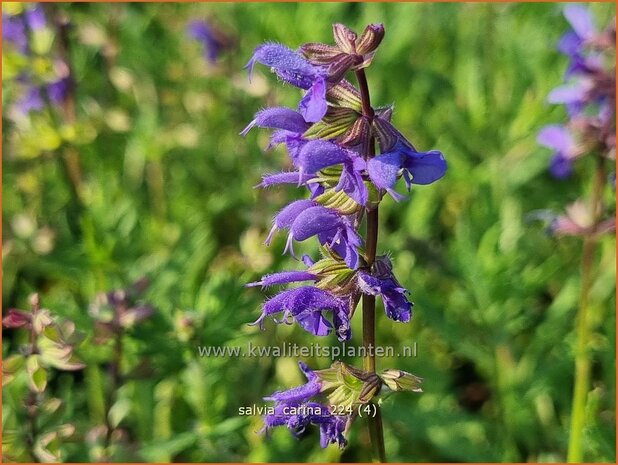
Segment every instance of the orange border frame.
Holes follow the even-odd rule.
[[[575,0],[558,1],[554,0],[535,0],[527,1],[491,0],[487,1],[479,0],[433,0],[404,1],[390,0],[348,0],[343,2],[336,0],[322,0],[318,2],[303,0],[299,1],[289,0],[275,0],[271,2],[263,2],[259,0],[241,0],[234,3],[612,3],[616,5],[618,1],[600,0],[579,2]],[[130,2],[119,0],[102,1],[98,0],[91,1],[85,0],[78,0],[71,3],[230,3],[225,0],[195,1],[191,0],[178,0],[171,2],[164,0],[134,0]],[[64,462],[77,465],[101,464],[107,462]],[[157,463],[155,462],[113,462],[122,465],[138,465],[142,463]],[[54,0],[41,0],[37,3],[67,3]],[[0,1],[0,3],[33,3],[14,0]],[[272,462],[273,465],[294,464],[298,462]],[[0,268],[0,294],[2,291],[2,282],[3,268]],[[194,465],[194,463],[180,462],[172,462],[179,465]],[[0,183],[0,203],[3,198],[3,187]],[[3,226],[0,222],[0,240],[3,239]],[[418,462],[417,465],[439,463],[441,462]],[[0,134],[4,133],[2,123],[0,119]],[[405,465],[400,462],[388,462],[397,465]],[[3,266],[3,259],[0,255],[0,266]],[[618,351],[615,346],[615,355],[618,360]],[[2,402],[0,402],[0,416],[2,412]],[[0,423],[0,437],[2,437],[2,427]],[[489,465],[489,463],[477,462],[482,465]],[[0,48],[3,42],[0,34]],[[0,332],[0,344],[2,341],[2,332]],[[0,146],[0,159],[3,151]],[[618,443],[618,430],[615,441]],[[0,166],[0,177],[2,174],[2,166]],[[618,333],[618,321],[615,327]],[[615,451],[618,457],[618,445]],[[0,355],[0,366],[2,365],[1,354]],[[618,221],[618,210],[615,217]],[[615,398],[618,404],[618,393]],[[2,89],[0,89],[0,97],[2,97]],[[2,243],[0,243],[0,252],[2,249]],[[3,375],[0,371],[0,381]],[[0,78],[3,73],[0,69]],[[360,464],[371,465],[362,462]],[[618,39],[618,32],[615,37]],[[615,89],[618,91],[618,84]],[[618,261],[618,251],[616,257]],[[617,375],[615,381],[618,381]]]

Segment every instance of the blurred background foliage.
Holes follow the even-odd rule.
[[[567,27],[558,4],[382,4],[378,3],[264,4],[82,4],[55,4],[47,14],[68,17],[67,44],[48,36],[36,62],[25,62],[6,44],[3,51],[3,308],[27,308],[28,294],[38,290],[44,307],[73,322],[87,337],[76,351],[87,367],[77,372],[51,372],[47,390],[64,401],[57,421],[74,424],[76,440],[62,445],[61,460],[184,461],[368,461],[367,433],[361,421],[355,424],[347,450],[319,449],[316,430],[299,442],[283,429],[267,440],[259,434],[260,416],[238,416],[239,406],[263,405],[262,396],[303,381],[293,358],[200,358],[197,345],[235,346],[317,342],[300,328],[270,325],[264,333],[245,324],[257,318],[263,293],[242,287],[264,273],[296,267],[291,257],[281,255],[283,235],[269,249],[262,245],[274,213],[299,191],[292,189],[256,190],[262,172],[274,172],[289,163],[283,150],[263,154],[269,135],[255,130],[244,139],[237,135],[261,106],[295,104],[297,90],[280,86],[265,69],[257,70],[251,86],[242,68],[257,44],[270,39],[295,47],[307,41],[332,42],[330,24],[340,21],[359,31],[369,22],[384,22],[387,35],[368,74],[374,104],[395,103],[394,122],[420,150],[441,149],[450,166],[443,182],[414,188],[408,201],[382,203],[380,250],[393,252],[396,275],[413,293],[415,316],[408,326],[378,317],[378,342],[397,347],[417,343],[418,357],[379,359],[379,368],[397,367],[424,377],[424,393],[393,395],[384,405],[386,448],[392,461],[565,461],[573,374],[573,319],[578,301],[580,242],[577,238],[555,239],[526,215],[538,209],[559,210],[589,188],[591,167],[581,163],[573,178],[559,182],[548,175],[549,151],[536,146],[536,133],[546,123],[564,121],[564,110],[546,104],[546,94],[561,82],[567,60],[556,52],[555,44]],[[589,399],[586,456],[589,461],[615,462],[615,238],[602,240],[593,290],[595,382]],[[92,303],[100,292],[125,287],[144,275],[151,283],[142,300],[154,306],[153,316],[124,330],[119,383],[113,394],[109,371],[116,355],[111,340],[95,336]],[[65,111],[50,107],[16,117],[10,108],[19,95],[19,82],[13,78],[25,65],[37,76],[50,68],[50,54],[66,52],[76,80],[75,120]],[[225,48],[215,65],[205,61],[200,44],[186,36],[188,22],[205,18],[225,35]],[[17,378],[3,390],[3,430],[21,429],[26,382]],[[3,355],[14,352],[25,336],[19,331],[4,332]],[[117,426],[110,450],[104,451],[101,429],[109,415]],[[590,5],[602,27],[615,15],[613,4]],[[306,359],[311,368],[326,368],[330,359]],[[360,345],[359,320],[352,344]],[[337,344],[334,336],[319,343]],[[316,252],[313,243],[301,250]]]

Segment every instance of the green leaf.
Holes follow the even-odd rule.
[[[141,455],[149,462],[170,462],[174,456],[180,453],[184,450],[194,445],[198,438],[197,432],[184,432],[177,435],[171,439],[150,444],[147,445],[141,449]]]
[[[54,413],[59,409],[62,404],[62,403],[61,399],[53,397],[52,398],[46,399],[41,405],[41,410],[49,414],[53,414]]]
[[[51,29],[44,27],[44,28],[31,31],[31,35],[30,39],[29,44],[33,52],[39,55],[46,55],[50,50],[54,40],[54,35]]]
[[[58,425],[60,426],[56,427],[56,431],[59,437],[66,439],[71,438],[75,433],[76,429],[74,425],[69,423]]]
[[[41,334],[45,328],[53,323],[53,319],[50,312],[45,309],[41,309],[34,314],[33,319],[33,328],[36,334]]]
[[[131,409],[131,400],[126,398],[122,398],[117,400],[110,409],[108,415],[108,419],[112,427],[115,428],[119,425],[122,420],[128,416]]]
[[[339,107],[345,107],[356,111],[360,113],[362,110],[362,103],[359,91],[348,81],[344,80],[338,84],[330,88],[327,93],[327,100]]]
[[[20,354],[14,354],[5,358],[2,363],[3,375],[8,374],[12,374],[16,372],[24,365],[25,357]]]
[[[363,207],[355,201],[344,192],[342,191],[336,191],[332,188],[329,188],[322,194],[315,198],[315,201],[328,208],[336,210],[345,215],[349,215],[359,211]]]
[[[26,369],[28,376],[28,384],[31,390],[40,393],[44,391],[46,387],[47,381],[47,372],[40,364],[38,355],[32,355],[27,358],[26,364]]]
[[[34,446],[34,453],[39,460],[44,463],[50,463],[59,462],[61,458],[60,443],[58,432],[49,432],[39,437]]]
[[[331,139],[343,134],[350,129],[355,122],[361,115],[352,109],[346,108],[334,108],[332,106],[322,120],[312,125],[303,135],[306,139]]]

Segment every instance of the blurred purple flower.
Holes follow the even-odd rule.
[[[538,143],[555,150],[548,167],[554,177],[561,179],[570,176],[573,170],[573,161],[585,153],[599,152],[604,156],[610,156],[615,150],[615,67],[608,67],[608,56],[615,56],[615,26],[608,27],[606,31],[598,32],[588,8],[578,4],[569,4],[564,7],[564,15],[572,29],[564,34],[558,44],[558,49],[570,58],[566,74],[567,82],[551,91],[547,99],[552,104],[564,104],[569,115],[569,122],[564,126],[547,126],[539,133]],[[575,144],[573,134],[577,135],[578,145]]]
[[[193,20],[187,27],[187,35],[201,43],[203,47],[205,59],[212,64],[215,64],[221,52],[225,46],[225,42],[222,38],[220,33],[205,20]]]
[[[18,51],[22,53],[26,53],[28,49],[28,38],[24,22],[21,16],[14,16],[4,13],[2,15],[2,37],[3,41],[13,44]]]
[[[538,143],[554,150],[555,152],[550,163],[550,171],[553,176],[559,179],[563,179],[571,175],[572,171],[572,165],[573,161],[578,155],[578,150],[572,136],[566,127],[557,125],[549,125],[542,129],[537,138]]]
[[[46,27],[47,21],[44,10],[42,5],[38,4],[35,4],[31,7],[25,9],[24,14],[27,25],[29,29],[34,31],[42,29]]]
[[[39,111],[43,109],[45,105],[44,101],[41,94],[41,90],[35,86],[30,86],[25,89],[25,93],[16,103],[16,107],[20,113],[26,115],[32,111]]]
[[[47,93],[51,102],[54,104],[59,104],[65,101],[71,89],[72,83],[70,77],[63,77],[47,85]]]

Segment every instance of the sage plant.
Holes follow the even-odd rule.
[[[89,437],[95,443],[99,442],[101,447],[98,451],[101,455],[96,459],[103,460],[110,460],[113,456],[113,447],[118,426],[112,419],[111,412],[117,401],[118,392],[125,380],[125,375],[123,371],[124,343],[128,331],[149,319],[154,314],[154,307],[147,303],[139,301],[141,296],[149,286],[149,279],[142,277],[124,289],[117,289],[98,294],[95,300],[89,307],[89,313],[95,321],[95,340],[97,344],[111,343],[113,354],[107,368],[109,378],[106,405],[105,425]]]
[[[285,426],[298,437],[312,424],[320,428],[322,448],[329,444],[346,445],[346,433],[362,408],[367,408],[372,449],[376,459],[385,461],[381,414],[377,396],[387,390],[420,391],[420,378],[394,368],[376,374],[375,345],[376,297],[381,297],[387,318],[404,323],[411,321],[412,307],[408,292],[394,276],[390,256],[378,254],[378,207],[388,193],[396,202],[406,198],[395,189],[399,178],[408,186],[431,184],[446,173],[446,161],[440,151],[421,152],[392,124],[393,106],[372,107],[365,70],[372,62],[385,33],[383,24],[369,24],[360,36],[342,24],[334,24],[333,29],[335,44],[305,43],[297,51],[276,43],[266,43],[257,47],[247,65],[250,77],[256,63],[266,66],[283,82],[303,90],[297,109],[277,107],[260,110],[241,134],[245,135],[254,127],[272,129],[269,148],[283,144],[290,157],[294,170],[264,175],[259,188],[291,183],[309,192],[307,197],[290,203],[276,214],[266,244],[282,229],[287,233],[285,251],[295,256],[294,243],[316,237],[322,255],[316,259],[306,255],[300,258],[302,269],[271,274],[248,286],[267,288],[294,283],[304,284],[284,290],[267,300],[255,324],[263,328],[267,319],[272,318],[278,323],[296,323],[306,331],[316,336],[335,334],[341,342],[351,339],[351,320],[362,298],[363,345],[365,353],[363,369],[336,362],[326,370],[313,370],[300,361],[300,367],[307,379],[306,385],[275,393],[265,399],[275,404],[264,419],[264,433],[277,426]],[[354,75],[357,86],[347,79]]]
[[[8,389],[7,401],[12,402],[19,401],[25,408],[15,409],[3,419],[4,438],[2,456],[4,461],[39,462],[61,462],[66,456],[62,446],[64,442],[74,439],[75,427],[72,423],[61,423],[63,416],[63,402],[58,398],[52,396],[47,382],[56,370],[65,371],[79,371],[86,366],[75,354],[75,350],[83,340],[84,335],[76,331],[75,324],[67,320],[61,320],[49,310],[41,307],[41,301],[38,294],[34,294],[29,298],[31,310],[9,309],[2,321],[3,328],[25,331],[29,334],[24,344],[20,344],[18,349],[4,358],[2,366],[3,380],[3,389]]]
[[[554,150],[549,170],[556,178],[566,178],[573,173],[576,161],[586,158],[593,160],[594,173],[591,177],[583,171],[590,179],[591,193],[589,199],[580,199],[566,207],[566,214],[554,215],[549,229],[557,236],[579,236],[583,239],[580,298],[576,322],[575,377],[567,461],[572,462],[582,462],[584,458],[583,433],[586,421],[586,403],[590,388],[592,363],[589,345],[591,337],[590,318],[589,314],[590,296],[594,275],[594,260],[597,242],[601,235],[615,230],[615,204],[612,209],[603,199],[608,186],[608,164],[614,164],[616,143],[615,98],[616,79],[615,74],[615,19],[603,32],[596,29],[591,12],[585,6],[573,4],[564,7],[564,16],[572,28],[559,40],[558,49],[570,59],[565,76],[566,83],[551,92],[548,99],[551,103],[564,104],[568,115],[568,122],[564,125],[551,125],[544,128],[538,136],[539,143]]]

